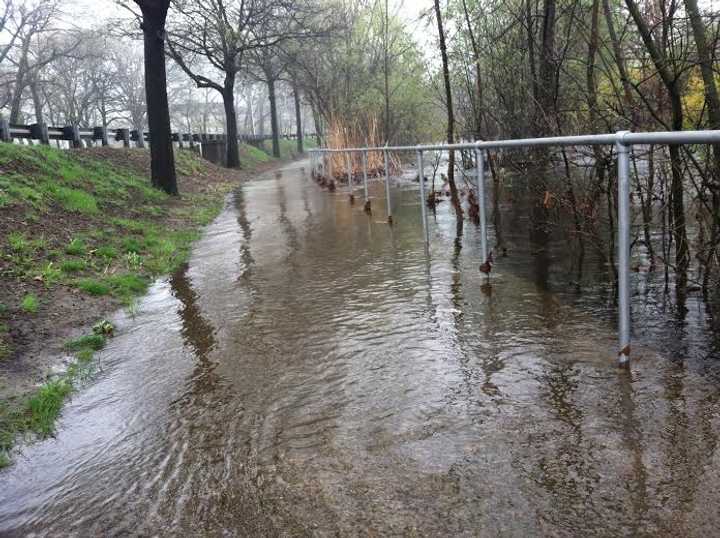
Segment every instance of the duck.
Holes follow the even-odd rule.
[[[493,252],[491,251],[488,256],[487,260],[479,266],[479,270],[489,278],[492,268],[494,261],[493,256]]]

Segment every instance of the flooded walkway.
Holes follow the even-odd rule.
[[[375,216],[366,216],[359,202],[351,209],[346,194],[322,192],[296,165],[243,186],[197,246],[186,270],[155,284],[134,315],[117,318],[118,334],[98,356],[100,372],[65,408],[56,437],[25,449],[14,466],[0,473],[0,536],[87,536],[337,536],[712,536],[720,526],[720,374],[720,357],[699,305],[690,301],[687,318],[678,322],[657,298],[651,275],[634,284],[633,312],[638,341],[631,378],[615,368],[615,312],[603,268],[589,260],[580,279],[563,240],[539,252],[529,243],[528,221],[521,212],[504,215],[509,256],[498,260],[489,287],[478,270],[478,231],[470,224],[461,243],[454,244],[454,218],[443,203],[432,226],[431,257],[424,254],[416,184],[396,188],[395,226],[386,226],[382,184],[373,184]]]

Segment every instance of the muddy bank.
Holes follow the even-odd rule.
[[[227,192],[257,173],[279,165],[270,161],[247,170],[229,170],[217,167],[186,151],[179,151],[177,157],[181,197],[168,197],[148,187],[149,153],[145,150],[101,148],[64,152],[47,148],[31,148],[3,144],[0,156],[0,254],[0,438],[0,453],[8,448],[15,433],[23,428],[26,400],[52,373],[66,369],[76,354],[67,348],[68,342],[90,332],[90,327],[123,306],[133,309],[136,299],[158,275],[172,271],[184,262],[201,226],[208,223],[221,209]]]

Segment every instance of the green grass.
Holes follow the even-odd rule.
[[[64,379],[57,379],[48,382],[29,400],[28,405],[30,414],[29,421],[30,429],[43,436],[48,436],[52,434],[54,430],[54,424],[60,412],[62,405],[65,399],[72,391],[72,383]]]
[[[69,341],[65,343],[65,348],[70,351],[80,351],[85,349],[89,349],[95,351],[101,350],[106,345],[106,340],[103,335],[95,334],[89,334]]]
[[[14,252],[21,253],[28,251],[29,244],[24,234],[17,232],[13,232],[8,235],[8,243],[10,247]]]
[[[109,286],[103,282],[103,281],[91,278],[85,278],[87,279],[82,279],[76,282],[77,287],[82,291],[91,295],[98,296],[108,295],[111,290]]]
[[[85,269],[87,265],[85,261],[81,260],[73,259],[65,260],[60,264],[60,270],[64,273],[75,273],[81,271]]]
[[[251,168],[260,164],[268,162],[274,159],[266,152],[249,144],[241,144],[240,149],[240,158],[241,166],[245,168]]]
[[[80,256],[84,255],[86,252],[86,247],[85,243],[82,239],[78,238],[73,238],[68,244],[65,249],[66,254]]]
[[[146,292],[154,277],[174,271],[188,259],[192,242],[199,237],[198,227],[211,222],[223,208],[223,198],[232,183],[212,183],[204,193],[182,192],[181,198],[171,197],[152,187],[145,173],[138,174],[127,167],[102,160],[90,152],[68,152],[47,147],[0,144],[0,208],[12,207],[13,211],[0,216],[21,214],[23,227],[7,221],[5,229],[16,230],[0,238],[0,252],[3,262],[3,277],[10,286],[36,286],[39,279],[48,288],[62,284],[91,295],[112,297],[134,312],[137,308],[137,298]],[[22,397],[0,401],[0,467],[10,462],[10,451],[15,438],[25,432],[33,432],[42,437],[50,434],[63,402],[91,367],[93,355],[112,334],[112,326],[106,322],[97,334],[86,335],[65,344],[76,359],[64,374],[49,379],[45,385]],[[39,312],[38,317],[55,313],[50,298],[29,293],[11,308],[13,316],[28,321]],[[181,175],[211,176],[214,170],[192,151],[176,152],[178,169]],[[7,324],[7,307],[0,304],[0,359],[12,356],[16,351]],[[274,160],[266,153],[250,146],[242,146],[241,154],[242,167],[247,169]],[[290,151],[295,142],[284,141],[285,149]],[[36,230],[43,230],[45,236],[37,236]]]
[[[24,311],[28,313],[33,314],[37,313],[39,308],[39,300],[36,295],[32,294],[25,295],[20,304],[20,308]]]
[[[95,252],[96,255],[100,257],[107,259],[105,260],[110,260],[114,259],[118,257],[118,251],[114,246],[105,245],[98,248]]]
[[[97,201],[93,195],[81,190],[73,188],[61,186],[48,186],[48,191],[52,197],[64,207],[67,211],[85,214],[95,214],[99,212]]]

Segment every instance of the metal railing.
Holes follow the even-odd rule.
[[[367,174],[367,157],[369,152],[383,152],[384,158],[388,220],[392,222],[392,213],[389,183],[388,152],[416,152],[420,190],[422,222],[426,245],[429,243],[423,159],[423,153],[429,151],[474,150],[476,159],[476,186],[481,232],[481,254],[485,262],[488,257],[487,222],[485,194],[484,167],[484,153],[489,150],[555,146],[583,146],[614,145],[617,152],[618,186],[618,250],[617,263],[618,285],[618,323],[619,343],[618,362],[620,367],[627,367],[629,363],[631,334],[630,297],[630,253],[631,237],[630,200],[630,150],[633,145],[661,145],[720,144],[720,131],[716,130],[684,131],[641,133],[622,131],[612,134],[603,134],[521,139],[452,144],[436,144],[411,146],[348,148],[337,149],[323,148],[311,150],[311,171],[314,176],[323,158],[323,170],[332,172],[332,160],[324,158],[331,153],[346,153],[349,191],[353,195],[352,172],[350,154],[363,153],[364,194],[367,203],[368,197]]]

